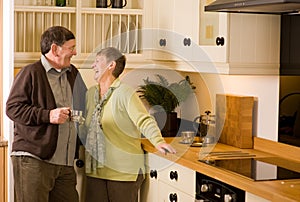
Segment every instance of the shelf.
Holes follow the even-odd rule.
[[[75,13],[76,11],[76,7],[68,7],[50,6],[31,6],[15,5],[14,10],[16,12],[38,12],[42,13],[44,12],[61,13]]]
[[[15,47],[15,63],[16,67],[21,67],[39,59],[40,57],[40,36],[50,26],[58,25],[66,27],[74,33],[77,41],[76,46],[77,56],[73,59],[77,64],[81,64],[90,63],[91,55],[100,49],[109,46],[113,46],[120,49],[123,53],[129,56],[135,56],[142,55],[142,33],[144,10],[133,8],[120,9],[110,8],[99,8],[93,7],[93,1],[85,2],[77,1],[75,6],[67,6],[63,7],[53,6],[41,6],[25,5],[15,5],[14,11]]]
[[[83,13],[98,14],[104,14],[121,15],[143,15],[143,10],[141,9],[122,9],[100,8],[81,8],[81,12]]]

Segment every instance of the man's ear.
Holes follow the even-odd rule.
[[[51,46],[51,50],[50,50],[53,55],[57,57],[58,55],[58,45],[57,45],[53,43]]]

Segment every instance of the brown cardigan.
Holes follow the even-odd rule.
[[[12,146],[12,151],[27,151],[43,159],[50,159],[55,152],[58,135],[58,124],[51,124],[49,116],[50,110],[55,109],[56,105],[54,97],[44,68],[40,60],[32,64],[25,66],[21,70],[16,76],[6,104],[6,113],[9,118],[14,121],[14,140]],[[67,77],[73,92],[74,109],[84,110],[84,103],[86,87],[77,69],[72,64],[69,71],[67,71]]]

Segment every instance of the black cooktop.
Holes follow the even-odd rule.
[[[291,162],[286,160],[283,162],[288,162],[283,165],[282,164],[283,161],[279,161],[280,158],[276,157],[268,157],[264,158],[254,158],[232,159],[205,160],[198,160],[200,161],[218,168],[227,170],[256,181],[271,180],[297,179],[300,178],[300,163]]]

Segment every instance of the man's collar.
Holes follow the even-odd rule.
[[[69,67],[67,68],[66,68],[59,70],[55,68],[52,66],[44,55],[41,55],[41,60],[42,64],[46,71],[47,72],[48,72],[52,69],[54,69],[58,72],[64,72],[68,70],[69,71],[71,71]]]

